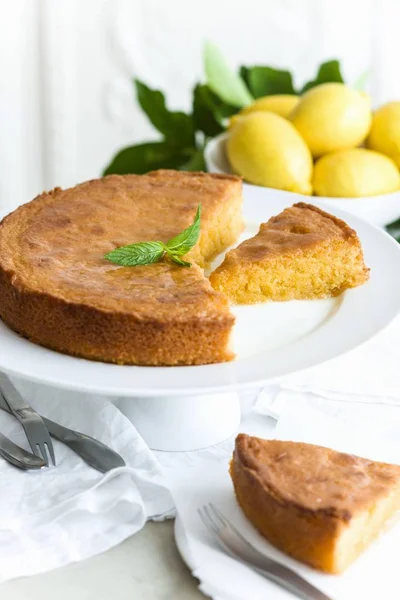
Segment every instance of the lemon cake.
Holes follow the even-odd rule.
[[[297,203],[262,225],[257,235],[241,244],[235,249],[228,252],[221,266],[212,273],[210,279],[215,290],[225,293],[234,303],[247,304],[268,301],[283,301],[295,299],[311,299],[324,298],[338,295],[346,289],[361,285],[368,279],[369,271],[365,265],[361,245],[357,235],[346,223],[312,205],[304,203]]]
[[[330,573],[338,573],[346,569],[379,534],[400,508],[400,466],[377,462],[314,445],[286,441],[266,440],[241,434],[237,438],[230,471],[238,502],[246,516],[267,540],[282,551],[315,568]]]
[[[7,325],[33,342],[61,352],[84,358],[123,364],[150,365],[190,365],[225,361],[233,358],[229,343],[234,320],[227,299],[211,287],[200,266],[234,242],[243,228],[241,179],[235,176],[162,170],[144,175],[111,176],[87,182],[66,190],[57,189],[39,196],[4,219],[0,226],[0,316]],[[117,247],[141,241],[159,240],[165,243],[191,224],[200,203],[202,207],[200,240],[187,257],[196,263],[189,269],[166,261],[135,267],[121,267],[106,260],[104,255]]]

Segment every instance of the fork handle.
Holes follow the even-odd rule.
[[[251,568],[267,579],[276,583],[290,592],[303,600],[332,600],[332,599],[299,576],[295,573],[291,572],[290,576],[280,577],[279,575],[267,570],[262,569],[244,561]]]
[[[41,417],[50,435],[70,448],[86,462],[92,467],[103,473],[107,472],[112,469],[126,466],[125,462],[121,456],[101,442],[87,435],[72,430],[52,421],[45,417]],[[12,414],[12,409],[6,401],[0,389],[0,408]]]

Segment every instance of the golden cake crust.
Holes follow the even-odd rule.
[[[343,221],[311,204],[300,202],[286,209],[279,214],[270,218],[267,223],[262,223],[258,233],[255,237],[245,241],[236,248],[227,253],[225,260],[225,265],[237,262],[243,263],[247,261],[251,262],[260,261],[270,258],[274,258],[280,255],[297,254],[322,243],[344,240],[354,244],[358,244],[358,238],[356,232]]]
[[[400,466],[376,462],[313,445],[286,441],[266,440],[241,434],[237,438],[230,470],[238,502],[248,518],[272,544],[301,561],[328,572],[339,572],[346,568],[379,532],[387,516],[391,517],[400,506]],[[346,543],[346,536],[350,536],[352,527],[359,528],[351,542]],[[379,506],[383,507],[379,515]],[[368,530],[371,526],[371,537]]]
[[[235,451],[235,459],[245,468],[250,470],[265,490],[286,505],[311,514],[325,514],[348,522],[356,512],[361,510],[386,493],[388,486],[400,481],[400,466],[377,462],[349,454],[337,452],[331,449],[304,443],[275,440],[266,440],[242,434],[238,436]]]
[[[65,353],[110,362],[133,364],[198,364],[227,360],[233,357],[228,348],[229,334],[234,321],[225,298],[213,290],[200,267],[184,268],[165,262],[125,269],[104,260],[104,254],[118,246],[151,239],[166,241],[192,223],[198,203],[203,203],[202,228],[199,242],[189,255],[190,259],[202,263],[234,241],[241,229],[241,180],[235,177],[170,171],[157,171],[144,176],[112,176],[84,183],[67,190],[57,189],[39,196],[4,219],[0,226],[0,315],[7,324],[33,341]],[[215,236],[222,224],[226,224],[225,235]]]

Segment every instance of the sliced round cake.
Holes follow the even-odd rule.
[[[13,329],[34,342],[61,352],[85,358],[123,364],[152,365],[190,365],[225,361],[234,357],[228,345],[234,320],[227,299],[212,288],[199,266],[181,267],[165,260],[144,266],[122,267],[112,264],[103,256],[116,247],[137,242],[155,240],[165,242],[178,234],[193,221],[198,205],[202,205],[201,233],[197,244],[188,255],[192,261],[201,265],[233,243],[243,228],[241,179],[233,176],[167,171],[158,171],[144,175],[111,176],[87,182],[67,190],[57,189],[39,196],[4,219],[0,226],[0,318]]]

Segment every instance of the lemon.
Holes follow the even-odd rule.
[[[367,146],[372,149],[382,153],[392,158],[400,169],[400,102],[391,102],[378,109],[373,116],[371,130],[367,142]]]
[[[318,157],[329,152],[354,147],[362,143],[368,134],[371,123],[371,116],[370,103],[367,96],[352,89],[341,83],[326,83],[315,87],[305,93],[291,114],[290,119],[307,143],[314,157]]]
[[[299,96],[286,94],[281,94],[279,95],[272,95],[259,98],[253,103],[240,111],[239,115],[244,115],[259,111],[269,111],[279,115],[285,118],[287,118],[299,101]]]
[[[227,153],[233,170],[244,177],[248,182],[258,185],[306,194],[311,194],[311,179],[313,166],[311,154],[304,141],[291,123],[282,117],[270,112],[254,112],[237,119],[230,130],[227,142]]]
[[[400,189],[400,175],[396,165],[391,159],[384,155],[368,149],[358,148],[339,151],[321,157],[316,163],[314,168],[313,183],[314,193],[319,196],[338,197],[353,197],[370,196],[388,193]]]

